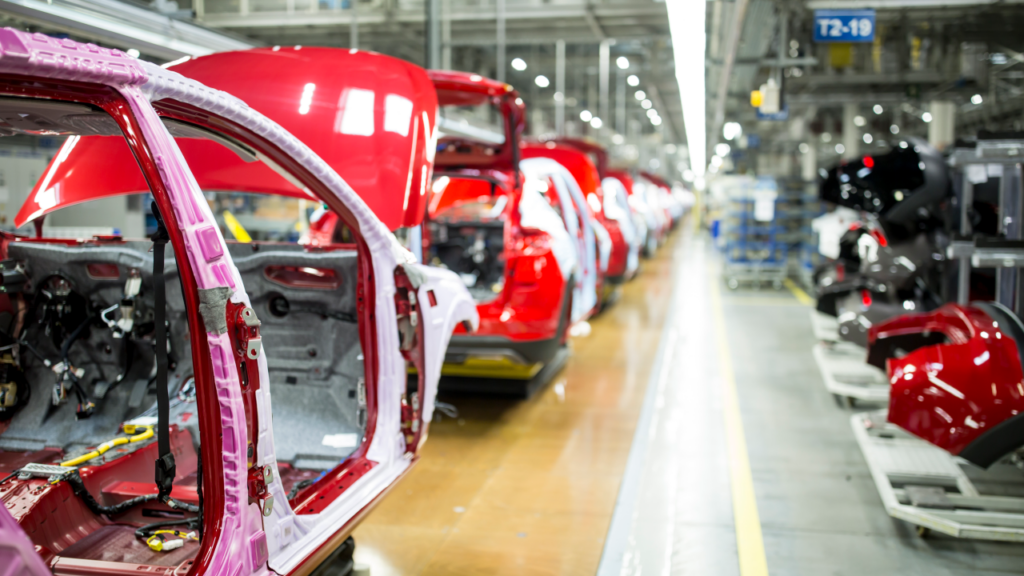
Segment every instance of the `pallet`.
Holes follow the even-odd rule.
[[[966,539],[1024,542],[1024,471],[1005,458],[987,470],[983,470],[887,422],[885,410],[852,415],[850,422],[887,513],[916,526],[920,536],[935,532]]]
[[[810,317],[813,331],[816,339],[820,341],[829,342],[839,342],[839,323],[836,317],[814,310],[810,310]]]
[[[812,347],[812,352],[826,387],[841,406],[852,407],[856,401],[888,403],[890,388],[890,384],[884,372],[873,366],[866,363],[866,350],[859,346],[846,342],[831,343],[819,342]]]

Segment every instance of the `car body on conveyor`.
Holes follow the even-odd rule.
[[[645,251],[645,255],[649,257],[653,255],[657,248],[661,246],[666,242],[672,226],[671,217],[662,205],[661,192],[660,188],[641,174],[636,174],[633,179],[631,203],[635,208],[645,214],[649,230],[651,231],[649,246]]]
[[[673,189],[671,184],[656,174],[646,171],[641,171],[640,176],[657,187],[660,192],[658,196],[660,205],[666,212],[671,221],[671,226],[674,228],[680,222],[686,211],[686,207],[681,197]]]
[[[519,163],[525,179],[524,187],[540,190],[548,200],[552,207],[560,216],[572,241],[577,265],[573,267],[572,279],[573,285],[571,323],[581,322],[589,318],[600,305],[599,288],[602,275],[600,243],[598,239],[597,224],[572,175],[564,166],[548,158],[526,158]]]
[[[453,336],[443,371],[446,375],[472,377],[453,381],[452,386],[466,385],[479,389],[474,378],[505,379],[507,387],[491,381],[483,390],[519,389],[558,370],[567,358],[566,342],[572,314],[576,250],[563,221],[539,189],[526,186],[520,167],[519,141],[525,126],[525,109],[521,99],[509,85],[464,72],[428,71],[436,87],[439,106],[438,137],[434,178],[430,186],[427,221],[423,229],[424,262],[458,272],[476,300],[481,325],[474,334],[457,333]]]
[[[869,362],[887,371],[892,386],[888,414],[889,421],[941,448],[985,468],[1024,445],[1024,375],[1021,368],[1024,355],[1024,325],[1016,314],[996,302],[976,302],[971,305],[946,304],[932,312],[904,315],[873,326],[869,333]]]
[[[235,97],[115,50],[3,28],[0,32],[0,79],[5,134],[70,136],[18,213],[17,226],[34,221],[39,232],[48,213],[128,194],[151,193],[156,227],[151,243],[110,236],[75,241],[1,235],[3,294],[0,301],[5,346],[3,391],[16,401],[0,408],[0,539],[0,567],[21,566],[24,574],[173,574],[189,575],[307,574],[333,555],[359,522],[416,461],[427,434],[447,339],[456,325],[475,325],[478,316],[468,293],[454,274],[417,264],[360,196],[307,145]],[[275,196],[325,204],[346,225],[351,242],[313,248],[284,243],[228,243],[207,199],[216,189]],[[373,156],[380,161],[407,162],[418,151],[413,137]],[[308,108],[309,89],[300,84],[283,95],[297,110]],[[404,195],[386,182],[363,195]],[[407,118],[431,119],[434,109],[414,106]],[[409,362],[418,368],[420,380],[411,386],[405,373]],[[298,50],[285,50],[290,67],[303,60]],[[249,64],[276,62],[270,51]],[[79,397],[76,410],[65,404],[71,395]]]
[[[608,177],[608,153],[603,147],[590,141],[572,138],[558,138],[544,143],[527,143],[523,149],[524,158],[543,157],[552,159],[566,167],[573,175],[596,220],[607,231],[611,241],[611,248],[605,273],[606,296],[610,289],[635,276],[638,269],[639,257],[642,241],[634,221],[634,214],[628,202],[628,194],[619,180]]]
[[[610,282],[609,275],[614,274],[621,276],[624,272],[628,249],[617,223],[603,218],[603,213],[596,211],[602,207],[597,171],[587,155],[576,148],[553,142],[524,142],[521,146],[522,159],[521,166],[526,174],[552,175],[560,173],[568,177],[554,180],[557,184],[565,188],[584,224],[583,235],[580,239],[581,247],[586,248],[580,263],[589,305],[589,291],[594,293],[593,305],[584,316],[573,319],[583,320],[599,311],[604,304],[609,301],[618,282]]]
[[[629,171],[609,169],[607,178],[603,179],[602,186],[607,189],[625,193],[626,203],[632,215],[632,219],[640,244],[640,255],[647,257],[653,256],[657,249],[657,221],[642,196],[634,191],[634,179]]]

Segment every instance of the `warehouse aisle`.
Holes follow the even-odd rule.
[[[528,401],[448,395],[440,399],[458,406],[460,418],[433,422],[421,462],[356,530],[357,560],[371,565],[373,576],[488,574],[593,574],[597,569],[665,319],[674,276],[679,276],[678,261],[689,242],[680,229],[654,259],[645,261],[641,276],[625,286],[621,300],[593,321],[591,335],[573,340],[574,353],[563,373]]]

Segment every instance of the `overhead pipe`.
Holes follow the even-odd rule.
[[[749,5],[749,0],[736,0],[733,15],[732,26],[727,42],[723,65],[719,78],[715,106],[715,110],[709,135],[709,148],[717,144],[724,121],[724,117],[728,94],[728,88],[736,58],[740,38],[745,20],[746,11]]]
[[[605,39],[600,43],[599,54],[599,116],[602,122],[609,122],[609,83],[610,61],[610,46],[613,41]]]
[[[555,127],[556,133],[560,136],[565,136],[565,94],[566,90],[565,85],[565,52],[566,44],[564,40],[560,39],[556,41],[556,73],[555,75],[556,93],[562,96],[555,101]]]
[[[496,46],[497,72],[496,77],[499,82],[505,82],[507,62],[506,61],[506,17],[505,0],[496,0],[497,16],[496,14],[497,32],[497,48]]]
[[[96,42],[127,49],[136,49],[148,56],[160,59],[173,60],[187,56],[198,56],[222,51],[247,49],[257,46],[252,42],[187,22],[181,21],[147,9],[114,0],[84,0],[72,3],[59,0],[42,1],[32,0],[0,0],[0,13],[13,16],[18,20],[69,33]],[[196,14],[204,13],[205,7],[200,3]]]

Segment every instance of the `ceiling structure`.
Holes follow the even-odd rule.
[[[795,153],[801,143],[814,142],[824,160],[835,153],[827,135],[843,131],[843,105],[855,104],[863,122],[857,128],[879,140],[889,138],[895,125],[905,134],[927,134],[930,101],[941,100],[955,103],[958,133],[973,133],[980,129],[1021,129],[1024,116],[1024,0],[710,0],[706,2],[706,72],[707,150],[714,150],[726,122],[740,122],[745,134],[759,134],[762,151]],[[652,0],[431,0],[436,8],[439,51],[436,66],[469,71],[508,81],[519,90],[531,110],[528,127],[533,135],[552,135],[559,126],[568,134],[594,137],[608,143],[618,155],[678,177],[687,157],[685,131],[665,1]],[[368,49],[426,65],[427,0],[154,0],[150,5],[112,0],[0,0],[0,11],[7,24],[54,32],[141,52],[143,57],[162,62],[184,55],[259,45],[319,45]],[[841,48],[812,42],[814,9],[877,9],[875,41]],[[777,79],[790,112],[789,121],[758,121],[749,95],[770,77]],[[580,117],[601,117],[600,130]],[[638,86],[626,82],[635,74]]]

